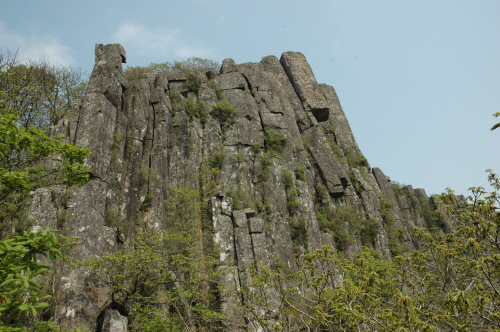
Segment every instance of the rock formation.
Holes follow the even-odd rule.
[[[53,132],[66,135],[71,142],[93,151],[86,163],[93,170],[90,180],[82,187],[42,189],[34,193],[31,215],[41,224],[60,229],[63,234],[81,238],[71,257],[82,260],[118,250],[120,245],[130,240],[138,229],[166,229],[167,199],[172,188],[188,188],[200,190],[211,203],[209,217],[213,224],[214,240],[221,248],[220,261],[229,263],[220,273],[227,290],[220,295],[222,310],[229,314],[233,303],[240,301],[231,291],[251,281],[246,269],[255,259],[272,266],[278,262],[293,270],[296,254],[328,245],[352,257],[364,246],[372,247],[387,259],[391,259],[391,252],[409,250],[419,247],[411,232],[413,226],[430,227],[422,212],[432,204],[424,190],[394,185],[380,169],[370,167],[357,145],[334,88],[317,82],[304,54],[286,51],[281,57],[267,56],[257,63],[236,64],[232,59],[223,60],[219,73],[198,73],[199,87],[192,89],[184,72],[177,71],[148,74],[146,79],[126,81],[121,67],[127,56],[121,45],[96,45],[96,61],[86,95],[73,113],[73,117],[55,127]],[[92,329],[105,312],[108,327],[124,323],[108,297],[106,285],[100,284],[85,267],[73,269],[60,267],[54,284],[58,291],[55,319],[65,328],[87,327]],[[223,98],[237,110],[233,123],[221,123],[213,114],[202,118],[190,114],[186,101],[199,99],[210,109]],[[357,221],[355,226],[348,218],[338,218],[334,229],[324,223],[342,209],[351,212]],[[207,174],[208,167],[216,167],[219,172]],[[241,320],[252,329],[252,322]]]

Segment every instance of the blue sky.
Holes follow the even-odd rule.
[[[257,62],[266,55],[280,56],[284,51],[300,51],[306,56],[318,81],[335,87],[359,145],[372,167],[379,167],[393,180],[425,189],[428,194],[441,193],[447,186],[464,195],[470,186],[487,186],[485,170],[491,168],[500,173],[500,130],[490,131],[491,126],[498,121],[491,114],[500,111],[500,1],[424,1],[319,1],[207,1],[125,1],[14,1],[0,0],[0,48],[18,50],[21,57],[44,59],[92,71],[95,43],[122,43],[127,52],[129,65],[147,65],[152,62],[179,60],[194,56],[221,61],[231,57],[238,63]]]

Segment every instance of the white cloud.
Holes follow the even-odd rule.
[[[171,30],[160,27],[155,29],[151,29],[143,25],[131,23],[123,23],[112,36],[112,42],[122,44],[126,50],[128,59],[131,59],[146,56],[151,59],[156,58],[162,58],[167,61],[173,58],[184,58],[193,56],[206,57],[211,53],[206,49],[189,44],[182,40],[181,32],[175,29]]]
[[[48,35],[42,36],[23,36],[9,29],[4,23],[0,22],[0,44],[2,47],[3,51],[9,50],[13,52],[18,51],[18,59],[28,59],[37,61],[46,60],[55,64],[66,65],[70,65],[74,63],[74,59],[71,55],[71,48],[62,44],[60,41],[53,37]]]

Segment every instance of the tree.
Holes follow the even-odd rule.
[[[89,266],[96,271],[99,278],[111,287],[109,294],[113,302],[125,308],[129,312],[130,327],[139,331],[215,331],[220,329],[224,317],[218,310],[215,294],[217,282],[216,266],[218,255],[205,247],[201,222],[201,202],[199,192],[188,188],[180,189],[173,188],[166,203],[168,208],[167,227],[164,231],[149,230],[137,233],[132,241],[126,245],[121,251],[88,261]]]
[[[40,284],[40,279],[50,268],[44,264],[39,262],[41,256],[45,257],[45,262],[57,259],[66,260],[68,250],[76,244],[72,239],[62,236],[58,232],[48,229],[32,232],[27,232],[0,240],[0,331],[22,332],[29,330],[19,321],[28,317],[36,318],[37,313],[40,309],[49,307],[50,296],[45,293]],[[55,327],[51,322],[35,322],[33,329]]]
[[[60,184],[82,184],[89,177],[89,169],[83,165],[83,161],[91,152],[87,149],[79,148],[74,145],[65,143],[63,137],[50,137],[45,130],[30,125],[33,121],[27,119],[29,113],[45,114],[43,122],[49,119],[49,115],[41,111],[42,105],[31,101],[40,99],[41,95],[47,95],[40,92],[40,89],[59,84],[56,76],[41,68],[16,65],[15,55],[0,55],[0,185],[0,238],[12,232],[25,230],[29,221],[26,215],[29,192],[41,187]],[[36,73],[40,84],[25,75]],[[24,120],[18,117],[24,115]],[[22,108],[13,108],[15,105]],[[60,109],[54,106],[53,110]],[[23,108],[28,103],[29,107]],[[39,123],[39,127],[45,127]]]
[[[63,143],[63,137],[50,137],[43,130],[32,127],[27,129],[18,125],[16,117],[4,108],[0,108],[0,168],[0,237],[13,230],[21,230],[26,226],[28,221],[25,214],[29,192],[41,187],[59,184],[83,184],[89,175],[89,169],[83,165],[83,161],[91,152],[87,149],[83,149],[71,144]]]
[[[500,178],[488,169],[488,178],[493,189],[490,193],[481,188],[471,188],[471,194],[466,201],[461,200],[450,190],[437,200],[442,214],[456,225],[453,232],[447,234],[431,229],[414,229],[421,242],[421,249],[394,257],[392,262],[384,260],[373,250],[364,248],[353,261],[344,258],[328,246],[297,257],[298,272],[286,275],[280,269],[272,270],[265,266],[253,269],[254,282],[250,290],[242,290],[244,297],[261,299],[257,302],[263,309],[256,310],[249,304],[245,309],[259,320],[264,328],[292,331],[304,329],[313,331],[500,331],[500,210]],[[281,306],[278,311],[267,304],[266,297],[269,293],[279,294]],[[266,325],[265,318],[258,312],[274,312],[278,322],[272,326]]]
[[[33,126],[42,129],[47,130],[52,126],[57,124],[60,119],[69,116],[73,104],[83,98],[88,80],[88,75],[81,70],[68,66],[55,65],[45,61],[18,61],[15,54],[8,53],[0,53],[0,89],[2,93],[0,97],[5,107],[15,111],[19,125],[28,128]]]
[[[27,331],[26,323],[33,325],[32,331],[50,331],[61,330],[52,321],[44,322],[35,320],[38,311],[49,306],[48,301],[51,297],[45,293],[41,286],[42,277],[50,268],[44,264],[58,258],[66,261],[66,255],[69,249],[76,244],[73,240],[62,236],[57,232],[49,229],[29,232],[30,221],[27,217],[27,207],[29,203],[29,192],[41,187],[46,187],[60,184],[73,185],[82,185],[89,176],[89,169],[83,165],[84,160],[91,152],[87,149],[79,148],[71,144],[64,143],[64,137],[50,137],[46,131],[46,124],[55,121],[54,115],[63,109],[57,100],[62,94],[61,82],[66,82],[66,93],[75,87],[67,80],[60,81],[60,76],[53,70],[57,67],[29,66],[17,64],[14,54],[0,54],[0,331]],[[73,98],[65,94],[67,104]]]

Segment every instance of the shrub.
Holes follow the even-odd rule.
[[[308,237],[306,227],[306,221],[302,218],[293,218],[290,223],[292,241],[293,241],[295,251],[296,251],[297,254],[297,247],[302,247],[307,249],[308,245]]]
[[[305,175],[305,167],[303,166],[298,166],[295,172],[296,177],[297,179],[302,181],[307,182],[307,179]]]
[[[41,278],[49,269],[46,261],[42,265],[39,261],[42,256],[51,261],[58,259],[66,261],[69,249],[77,244],[74,239],[62,236],[57,231],[48,228],[35,232],[27,232],[0,240],[0,296],[0,331],[29,331],[19,320],[30,316],[36,317],[38,310],[49,307],[48,301],[52,298],[44,293],[40,284]],[[32,331],[38,331],[44,323],[34,327]]]
[[[270,151],[280,152],[283,150],[287,140],[286,136],[282,134],[272,130],[266,130],[264,134],[264,140],[266,148]]]
[[[344,155],[340,147],[331,136],[327,136],[327,140],[332,151],[337,158],[338,160],[342,160],[344,156]]]
[[[287,192],[287,208],[289,212],[290,215],[293,215],[300,211],[300,204],[297,198],[301,193],[300,190],[296,189],[288,189]]]
[[[146,78],[148,73],[161,72],[168,72],[177,69],[184,70],[187,72],[192,72],[205,73],[209,71],[217,72],[219,70],[220,66],[219,62],[212,60],[204,59],[196,57],[192,57],[184,60],[180,61],[157,63],[152,63],[148,66],[144,67],[140,66],[128,66],[124,71],[125,78],[128,80],[133,80]]]
[[[225,127],[230,125],[236,123],[235,117],[237,113],[237,111],[231,104],[224,100],[219,101],[219,102],[212,106],[212,110],[210,114],[217,119],[221,126]]]
[[[109,285],[111,298],[126,309],[129,315],[131,329],[139,331],[160,331],[217,330],[224,318],[218,309],[218,301],[213,280],[218,280],[216,268],[219,253],[214,250],[213,244],[208,245],[205,235],[209,234],[212,240],[213,234],[205,233],[202,222],[202,205],[199,191],[188,188],[172,188],[166,203],[168,214],[165,222],[168,229],[156,232],[151,230],[137,233],[134,238],[119,251],[96,258],[92,258],[87,261],[88,266],[94,271],[97,278]],[[158,311],[158,307],[170,309]]]
[[[291,188],[294,184],[294,174],[290,171],[289,170],[285,170],[282,174],[282,175],[281,179],[286,189]]]
[[[403,234],[402,230],[396,228],[394,224],[395,220],[392,209],[392,204],[385,199],[383,197],[380,201],[380,214],[384,223],[388,237],[388,245],[392,256],[394,257],[402,254],[402,250],[401,243],[403,239]]]
[[[170,90],[170,96],[172,108],[172,114],[174,117],[176,113],[182,110],[183,98],[180,92],[174,89],[175,90]]]
[[[349,168],[367,167],[369,166],[368,160],[358,151],[354,151],[346,149],[346,151],[344,151],[345,155]]]
[[[437,230],[444,229],[445,225],[442,215],[437,209],[432,200],[428,198],[420,198],[419,201],[421,208],[421,215],[425,220],[429,229],[433,230]]]
[[[202,80],[200,76],[199,76],[195,73],[191,71],[187,71],[186,74],[186,85],[189,91],[196,93],[198,93],[198,92],[202,85]]]
[[[238,210],[246,208],[250,208],[255,211],[259,210],[256,202],[249,191],[245,190],[239,185],[237,187],[233,187],[227,190],[227,195],[233,199],[233,209]]]
[[[361,240],[363,245],[371,246],[375,246],[376,238],[379,232],[379,227],[377,221],[373,218],[366,218],[361,220],[360,230]]]
[[[321,185],[323,184],[318,184],[315,186],[316,194],[316,198],[318,202],[321,202],[327,193],[325,186]]]
[[[331,233],[339,250],[343,250],[347,249],[347,246],[353,242],[351,232],[359,228],[356,213],[356,211],[346,205],[341,205],[335,208],[329,207],[324,207],[318,204],[317,209],[318,220],[321,231]]]
[[[222,100],[223,98],[222,94],[223,90],[218,86],[216,82],[212,79],[207,82],[207,87],[214,90],[216,92],[217,98],[218,100]]]
[[[352,185],[357,193],[358,193],[365,190],[363,184],[359,181],[358,180],[353,170],[348,171],[348,175]]]
[[[198,98],[196,102],[196,103],[190,98],[189,98],[185,100],[185,107],[186,113],[189,117],[190,119],[194,118],[198,118],[199,119],[201,124],[203,125],[205,124],[207,120],[208,112],[206,104],[200,99]]]
[[[225,157],[225,153],[222,151],[216,151],[212,153],[209,160],[209,164],[211,168],[219,169],[222,167]]]

